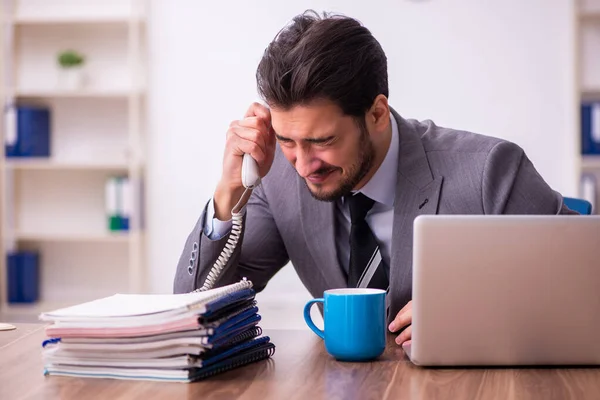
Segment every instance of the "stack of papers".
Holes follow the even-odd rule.
[[[40,320],[53,322],[46,329],[47,338],[42,345],[45,374],[85,377],[189,382],[199,380],[244,365],[271,357],[275,349],[268,336],[262,336],[262,330],[258,324],[261,319],[255,299],[255,292],[250,281],[243,280],[234,284],[202,292],[162,295],[140,295],[118,294],[90,302],[41,314]]]

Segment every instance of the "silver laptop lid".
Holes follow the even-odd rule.
[[[596,216],[419,216],[414,224],[413,277],[413,317],[411,359],[419,365],[526,365],[549,364],[600,364],[600,226],[600,217]]]

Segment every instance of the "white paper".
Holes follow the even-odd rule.
[[[17,124],[16,111],[14,107],[9,107],[6,112],[5,117],[5,144],[8,146],[14,146],[17,142],[18,137],[17,128]]]
[[[595,103],[592,105],[591,116],[591,137],[594,142],[600,144],[600,103]]]
[[[130,218],[133,208],[132,189],[129,177],[125,177],[120,180],[121,192],[121,210],[120,215],[125,218]]]
[[[107,216],[111,217],[116,215],[118,211],[118,207],[117,198],[118,198],[117,191],[118,190],[116,178],[112,177],[109,177],[106,182],[105,191],[105,204]]]

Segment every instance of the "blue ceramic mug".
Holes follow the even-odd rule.
[[[380,289],[358,288],[350,288],[346,289],[332,289],[324,292],[324,297],[311,300],[304,307],[304,318],[309,327],[320,337],[324,339],[327,352],[339,361],[364,361],[371,360],[379,356],[384,352],[386,343],[386,328],[385,324],[386,312],[386,292]],[[310,312],[312,305],[319,302],[324,304],[324,330],[317,328],[311,319]]]

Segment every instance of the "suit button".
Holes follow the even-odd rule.
[[[193,251],[196,251],[198,248],[198,244],[199,243],[195,242],[193,244]]]
[[[189,275],[193,275],[193,268],[190,264],[190,266],[188,266],[188,271]]]
[[[192,251],[191,255],[191,259],[194,260],[196,260],[197,253],[196,251]]]

